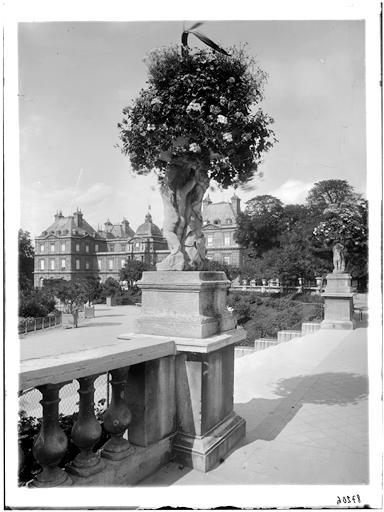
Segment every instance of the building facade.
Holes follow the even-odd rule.
[[[125,218],[118,224],[114,224],[108,219],[104,224],[102,229],[95,229],[87,223],[81,211],[78,208],[74,214],[66,217],[60,211],[55,214],[53,223],[35,239],[35,256],[34,283],[35,287],[41,287],[45,279],[60,279],[71,280],[88,276],[100,278],[103,283],[109,276],[119,281],[119,273],[129,259],[134,259],[144,262],[152,268],[169,254],[167,243],[159,227],[153,223],[151,213],[147,213],[144,221],[135,232]],[[234,195],[229,202],[212,203],[209,196],[203,201],[203,230],[206,240],[208,258],[225,264],[241,267],[243,263],[243,251],[233,238],[237,227],[236,217],[240,212],[240,199]]]
[[[212,203],[208,195],[203,202],[203,207],[202,211],[203,219],[203,231],[206,241],[207,255],[208,259],[213,260],[226,265],[230,265],[241,268],[244,261],[243,250],[235,240],[235,233],[237,229],[237,217],[241,211],[240,206],[240,198],[234,194],[230,202],[224,202]]]

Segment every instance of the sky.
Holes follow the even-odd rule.
[[[66,216],[81,208],[87,221],[96,228],[107,220],[118,223],[124,216],[135,230],[142,222],[150,205],[154,222],[161,227],[163,216],[162,205],[155,176],[139,177],[132,174],[129,161],[115,146],[119,143],[117,123],[122,119],[122,109],[132,101],[145,84],[147,73],[144,57],[153,48],[179,42],[183,26],[181,22],[67,22],[19,23],[19,97],[21,228],[36,236],[51,224],[56,211],[61,209]],[[359,192],[366,193],[365,79],[364,54],[364,21],[208,21],[198,29],[223,47],[244,43],[268,76],[264,99],[260,106],[275,119],[274,130],[278,143],[265,155],[261,170],[264,176],[255,178],[248,187],[237,191],[243,202],[259,194],[272,194],[286,203],[303,203],[307,193],[314,183],[326,179],[346,179]],[[234,190],[221,191],[214,188],[209,193],[213,201],[228,200]],[[195,39],[196,46],[202,45]]]

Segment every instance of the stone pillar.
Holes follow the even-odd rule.
[[[142,289],[142,313],[137,320],[136,329],[138,335],[149,335],[166,336],[175,342],[177,351],[176,360],[176,398],[177,432],[172,446],[177,462],[207,472],[220,462],[245,434],[245,421],[233,411],[234,351],[234,343],[243,340],[245,336],[243,329],[236,329],[235,317],[226,309],[226,296],[230,283],[223,272],[188,272],[166,271],[164,272],[144,272],[142,280],[139,285]],[[146,435],[138,430],[136,438],[143,443]],[[148,429],[149,436],[151,428],[148,422]],[[158,387],[153,386],[153,393]]]
[[[175,370],[175,356],[168,356],[138,364],[131,367],[128,376],[126,390],[127,404],[132,413],[132,418],[128,432],[129,441],[138,446],[149,446],[173,434],[176,430]]]
[[[353,294],[351,286],[351,276],[346,273],[339,273],[335,272],[327,275],[327,285],[322,295],[323,295],[325,301],[324,306],[324,319],[321,325],[321,329],[346,329],[350,330],[355,328],[355,323],[353,317],[354,308],[353,305]]]

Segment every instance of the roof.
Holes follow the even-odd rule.
[[[221,224],[226,224],[227,219],[231,219],[232,224],[236,224],[236,215],[233,208],[231,203],[225,202],[219,202],[217,203],[212,203],[208,204],[203,207],[203,221],[213,224],[219,219]]]
[[[95,229],[82,218],[81,227],[77,226],[75,221],[74,216],[68,216],[56,215],[55,220],[47,229],[42,232],[42,237],[49,234],[62,235],[68,235],[72,234],[79,235],[83,236],[87,234],[94,236],[98,235]]]
[[[150,213],[148,213],[145,218],[145,222],[139,226],[136,232],[135,237],[159,237],[163,238],[162,232],[161,231],[158,226],[155,225],[152,221],[152,217]]]

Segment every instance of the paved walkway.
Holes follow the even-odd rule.
[[[95,305],[95,314],[96,318],[81,321],[78,328],[65,329],[61,327],[58,327],[20,336],[20,354],[21,360],[35,358],[41,358],[54,355],[71,352],[113,344],[120,333],[132,331],[135,319],[140,312],[140,308],[136,306],[119,306],[109,307],[105,305]]]
[[[140,484],[145,485],[255,484],[358,484],[368,483],[368,385],[367,370],[366,329],[360,328],[353,331],[322,331],[237,359],[235,370],[235,410],[247,421],[247,433],[242,445],[236,448],[219,467],[205,474],[171,463]]]

